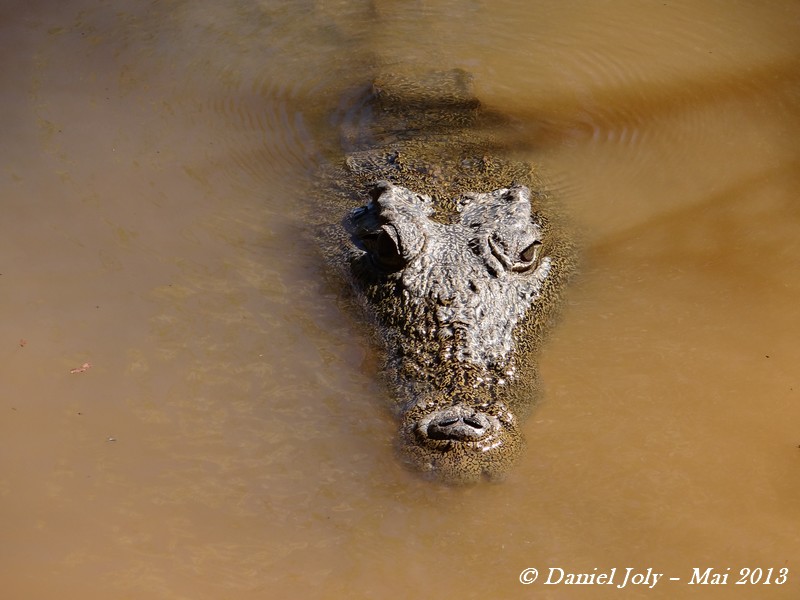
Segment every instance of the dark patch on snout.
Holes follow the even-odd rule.
[[[433,416],[427,425],[427,437],[435,440],[472,441],[478,441],[490,431],[490,422],[486,416],[478,412],[467,413],[462,409],[454,407],[440,412]]]
[[[429,477],[448,484],[469,484],[486,479],[499,480],[505,475],[523,447],[523,440],[513,415],[501,402],[465,402],[438,407],[418,406],[405,415],[401,431],[399,448],[404,459],[415,468]]]
[[[496,417],[492,417],[473,407],[466,405],[459,404],[446,407],[429,413],[417,421],[414,427],[417,439],[424,444],[433,444],[433,447],[441,448],[441,442],[480,443],[495,434],[502,428]]]

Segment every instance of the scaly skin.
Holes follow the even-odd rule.
[[[400,452],[412,466],[444,482],[463,483],[502,478],[524,447],[519,422],[535,402],[538,386],[535,356],[548,324],[552,321],[563,284],[574,268],[574,248],[558,227],[548,199],[530,165],[503,158],[501,148],[489,131],[499,123],[497,116],[482,113],[476,100],[469,94],[465,73],[453,71],[431,75],[416,84],[402,78],[376,84],[366,98],[358,122],[369,121],[371,125],[344,131],[350,148],[342,167],[333,169],[326,180],[324,201],[338,205],[369,197],[367,204],[350,212],[343,230],[329,231],[328,258],[351,282],[361,304],[375,316],[386,358],[385,375],[394,394],[400,425]]]

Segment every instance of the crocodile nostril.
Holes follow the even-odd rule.
[[[465,424],[478,430],[484,429],[484,424],[478,419],[474,417],[463,417],[463,421]]]
[[[428,438],[436,440],[471,441],[479,440],[486,435],[489,429],[489,422],[485,417],[478,413],[465,416],[458,411],[448,410],[432,418],[428,424],[425,431]]]

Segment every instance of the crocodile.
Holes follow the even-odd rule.
[[[555,317],[564,285],[575,267],[575,249],[560,214],[533,166],[515,158],[498,133],[509,121],[482,106],[472,93],[471,78],[465,71],[453,70],[412,77],[399,75],[380,77],[348,103],[341,126],[345,159],[329,169],[321,196],[334,206],[362,204],[348,212],[339,226],[325,230],[325,253],[332,267],[352,284],[355,300],[370,315],[385,361],[383,372],[393,398],[399,425],[399,453],[411,467],[447,484],[503,479],[525,445],[520,424],[539,396],[536,357],[544,335]]]

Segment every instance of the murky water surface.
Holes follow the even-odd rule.
[[[412,598],[800,598],[800,276],[800,45],[800,6],[792,1],[544,2],[143,2],[80,0],[72,2],[5,2],[1,12],[0,156],[0,583],[4,599]],[[514,117],[509,146],[542,166],[584,240],[583,270],[542,359],[545,398],[525,427],[530,448],[506,483],[453,490],[422,481],[399,465],[393,451],[394,426],[376,359],[355,319],[341,308],[341,290],[327,281],[306,221],[315,199],[307,192],[316,166],[329,159],[334,130],[325,119],[345,92],[391,64],[469,69],[483,103]],[[586,574],[651,568],[665,576],[655,587],[544,585],[550,567]],[[785,585],[735,586],[739,568],[790,569]],[[694,568],[731,569],[727,585],[687,585]],[[539,581],[524,587],[517,578],[527,566],[541,570]]]

